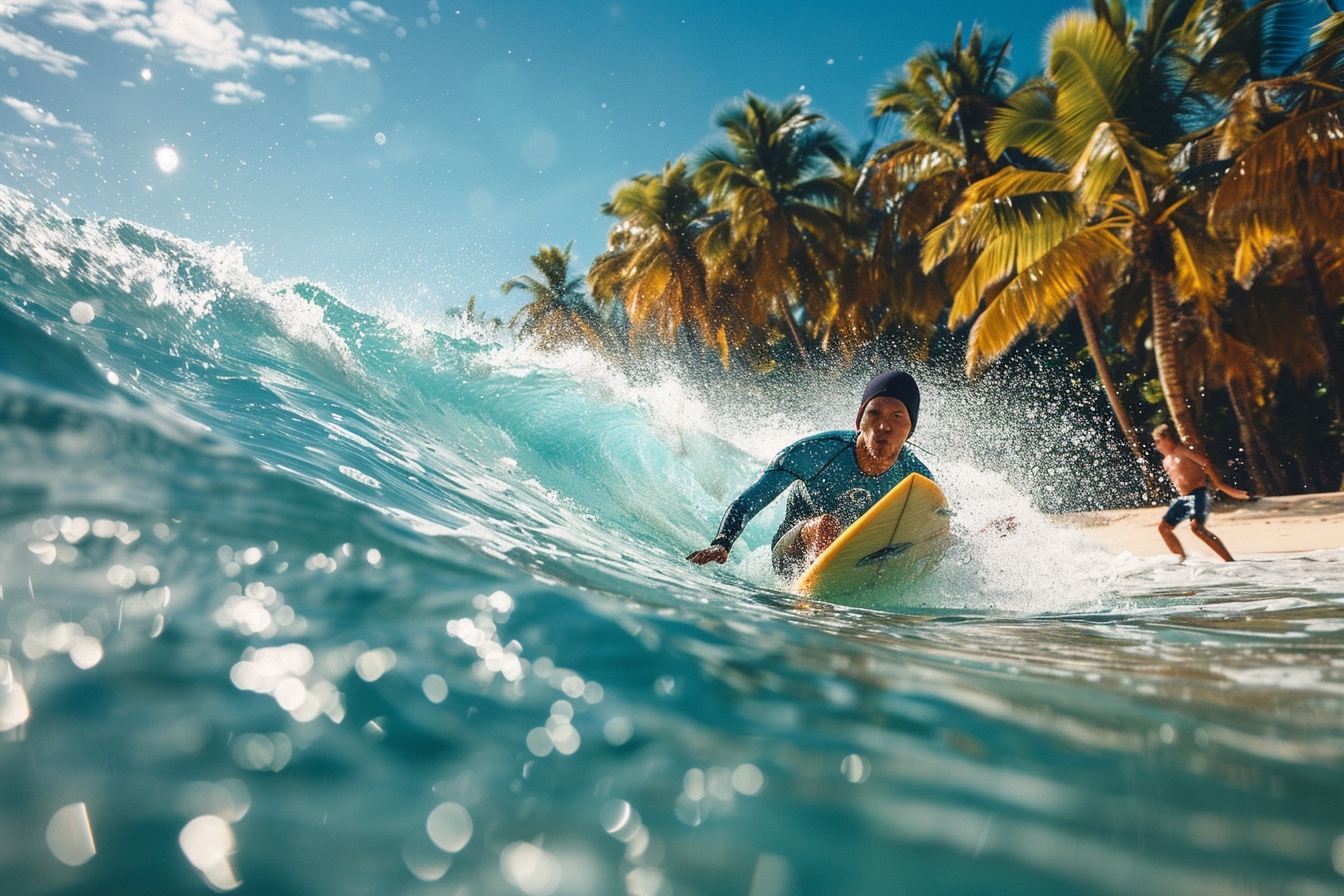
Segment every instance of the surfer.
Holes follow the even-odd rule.
[[[1162,424],[1152,431],[1155,447],[1163,456],[1163,467],[1178,494],[1159,524],[1158,529],[1167,547],[1184,562],[1185,554],[1180,541],[1175,534],[1174,527],[1189,517],[1191,531],[1225,561],[1233,561],[1232,557],[1220,539],[1204,525],[1209,513],[1209,485],[1231,497],[1246,500],[1250,497],[1245,491],[1231,487],[1220,479],[1208,458],[1183,444],[1170,425]]]
[[[907,371],[891,371],[874,377],[863,393],[853,431],[825,432],[805,438],[783,449],[754,483],[727,508],[717,534],[708,548],[691,553],[687,559],[698,564],[725,563],[733,544],[749,521],[788,488],[785,518],[772,540],[774,572],[782,578],[794,578],[864,512],[913,472],[932,479],[931,474],[905,443],[917,424],[920,400],[918,385]]]

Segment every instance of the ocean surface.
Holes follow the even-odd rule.
[[[753,523],[725,568],[697,569],[681,558],[710,539],[725,504],[783,444],[813,431],[845,427],[868,370],[726,385],[625,368],[580,352],[544,354],[495,327],[457,315],[425,320],[360,311],[311,282],[260,282],[236,248],[204,245],[124,221],[79,221],[0,186],[0,889],[5,895],[226,892],[295,894],[679,894],[1336,894],[1344,885],[1344,551],[1247,559],[1230,565],[1108,555],[1043,515],[1129,489],[1094,390],[1047,394],[1009,373],[973,386],[929,373],[916,444],[955,505],[957,542],[938,571],[888,606],[864,609],[803,602],[775,588],[766,553],[779,508]],[[1007,535],[989,523],[1011,514],[1019,525]]]

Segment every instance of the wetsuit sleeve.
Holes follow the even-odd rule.
[[[768,468],[753,485],[748,488],[727,508],[720,525],[718,533],[710,544],[730,549],[749,521],[788,487],[797,477],[791,472],[778,466],[778,461]]]

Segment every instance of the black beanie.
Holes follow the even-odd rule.
[[[877,397],[886,397],[900,400],[905,406],[911,419],[911,433],[913,433],[917,422],[919,411],[920,395],[917,383],[911,375],[904,371],[889,371],[873,378],[864,391],[855,425],[858,430],[865,409],[870,400]]]

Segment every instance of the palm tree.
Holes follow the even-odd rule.
[[[1262,27],[1264,5],[1246,11],[1231,3],[1209,8],[1195,0],[1152,0],[1143,23],[1132,21],[1121,2],[1097,2],[1092,13],[1066,12],[1050,27],[1046,80],[1020,89],[990,126],[986,145],[993,154],[1012,148],[1054,164],[1056,171],[1002,170],[971,187],[951,219],[931,233],[923,256],[926,270],[957,253],[974,260],[954,297],[950,327],[974,318],[984,300],[989,302],[971,330],[968,367],[995,358],[1030,327],[1050,328],[1075,306],[1087,323],[1119,285],[1136,279],[1146,284],[1153,351],[1166,403],[1182,439],[1196,448],[1203,448],[1189,400],[1188,375],[1181,355],[1200,334],[1198,316],[1185,314],[1186,302],[1217,302],[1225,293],[1222,273],[1229,259],[1190,203],[1198,195],[1175,179],[1167,149],[1218,105],[1232,72],[1252,70],[1246,59],[1247,33]],[[1114,408],[1138,455],[1139,451],[1114,392],[1108,393]]]
[[[843,139],[815,113],[807,111],[808,99],[800,96],[777,106],[749,93],[744,100],[734,102],[718,115],[715,124],[724,129],[727,143],[705,150],[693,179],[698,191],[709,199],[711,212],[722,212],[699,240],[708,267],[710,292],[736,300],[750,322],[758,327],[773,319],[783,323],[803,363],[810,363],[795,318],[800,313],[815,336],[823,334],[838,312],[840,298],[832,275],[842,267],[847,246],[843,210],[851,195],[838,171],[846,162]]]
[[[594,350],[605,351],[608,340],[607,325],[586,301],[582,292],[583,276],[569,277],[569,266],[572,259],[572,242],[563,249],[543,244],[530,260],[541,278],[525,275],[516,276],[502,284],[501,288],[505,295],[519,288],[531,294],[533,300],[521,308],[510,321],[510,328],[517,327],[521,335],[537,338],[542,348],[553,349],[567,344],[584,343]]]
[[[1009,169],[968,189],[953,218],[930,234],[924,257],[926,269],[957,257],[975,257],[954,297],[948,325],[954,329],[975,317],[967,347],[966,371],[970,376],[1005,353],[1029,329],[1048,334],[1075,310],[1099,379],[1123,435],[1145,475],[1150,474],[1146,451],[1117,390],[1099,334],[1098,318],[1109,308],[1112,292],[1125,275],[1125,244],[1114,221],[1086,222],[1073,193],[1070,174]],[[977,318],[982,296],[989,301]]]
[[[620,219],[610,232],[608,250],[594,261],[587,276],[591,293],[600,304],[621,300],[631,325],[631,339],[651,329],[665,344],[672,344],[684,326],[692,326],[703,345],[717,347],[725,369],[729,362],[729,346],[742,340],[734,316],[711,304],[704,265],[695,241],[705,225],[706,206],[692,184],[684,158],[665,164],[660,174],[645,173],[618,185],[601,211]]]
[[[1340,292],[1326,289],[1327,272],[1344,264],[1344,248],[1338,239],[1344,215],[1344,12],[1328,17],[1317,31],[1301,71],[1293,75],[1252,83],[1239,92],[1218,132],[1219,156],[1231,163],[1213,199],[1209,215],[1211,227],[1237,241],[1235,277],[1246,289],[1272,262],[1276,249],[1289,248],[1300,271],[1326,354],[1326,375],[1338,419],[1344,421],[1344,344],[1341,339],[1339,314]]]
[[[877,329],[882,330],[897,323],[913,327],[927,338],[950,300],[941,271],[925,274],[917,264],[924,234],[946,217],[966,186],[988,175],[997,167],[984,144],[986,125],[1008,97],[1013,81],[1007,67],[1009,41],[986,40],[978,25],[964,44],[960,25],[950,47],[926,46],[904,65],[904,75],[893,74],[870,94],[874,121],[893,116],[901,121],[906,138],[881,148],[864,164],[856,191],[859,201],[871,210],[875,224],[870,277],[887,310]]]
[[[909,139],[887,149],[909,144],[893,156],[913,160],[914,151],[936,164],[938,152],[959,162],[973,181],[994,171],[993,158],[985,145],[986,127],[1010,95],[1014,79],[1007,68],[1010,40],[986,40],[979,25],[974,26],[968,40],[963,44],[962,26],[958,25],[951,47],[924,46],[905,64],[904,76],[890,75],[886,84],[876,87],[871,95],[872,115],[876,120],[891,114],[901,119]]]

